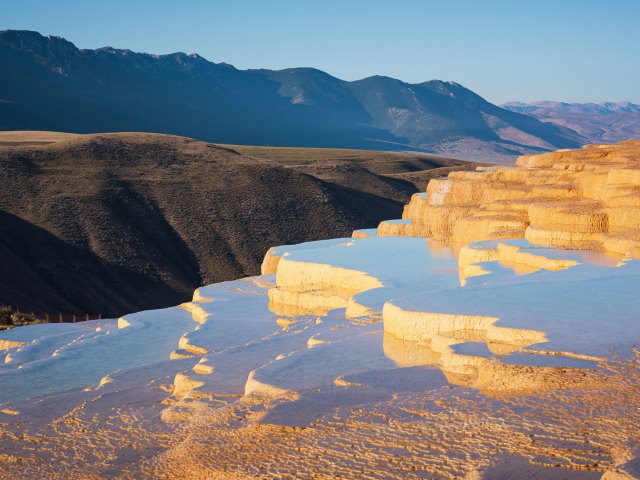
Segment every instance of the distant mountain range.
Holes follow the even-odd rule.
[[[611,143],[633,138],[640,138],[640,105],[629,102],[575,103],[542,101],[533,103],[511,102],[502,105],[503,108],[519,113],[526,114],[545,122],[549,122],[569,128],[575,131],[585,138],[590,143]]]
[[[210,62],[198,55],[181,53],[154,55],[107,47],[94,50],[79,49],[65,39],[27,31],[6,30],[0,33],[0,130],[50,130],[82,133],[132,131],[168,133],[193,137],[211,142],[239,144],[357,148],[425,151],[467,158],[495,160],[529,152],[578,147],[587,141],[570,128],[539,120],[534,116],[498,107],[457,83],[434,80],[414,85],[380,75],[351,82],[343,81],[316,69],[300,68],[281,70],[239,70],[228,64]]]

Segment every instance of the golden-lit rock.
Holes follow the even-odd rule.
[[[190,312],[194,321],[200,324],[205,324],[210,314],[205,310],[197,303],[192,302],[188,302],[180,305],[183,309]]]
[[[175,376],[173,385],[172,394],[175,398],[182,399],[189,396],[193,390],[204,385],[204,382],[199,381],[191,379],[189,376],[180,373]]]
[[[590,145],[581,150],[563,151],[519,157],[515,166],[480,167],[474,172],[452,172],[447,179],[430,180],[425,194],[415,194],[403,212],[404,223],[386,221],[379,226],[378,235],[423,236],[463,244],[484,240],[526,237],[530,242],[568,249],[598,249],[630,254],[637,258],[640,229],[640,209],[632,207],[640,207],[640,141],[628,141],[610,145]]]
[[[281,257],[275,253],[278,253],[274,248],[270,248],[265,255],[261,267],[261,274],[266,275],[276,273],[279,261]]]
[[[268,291],[270,310],[281,316],[312,315],[323,315],[328,311],[335,308],[346,308],[350,303],[352,312],[362,313],[366,307],[362,307],[349,299],[354,295],[360,292],[383,286],[378,279],[364,272],[338,267],[332,265],[291,260],[285,256],[279,261],[276,277],[276,286]]]
[[[0,350],[5,350],[12,349],[24,344],[25,342],[16,341],[10,340],[0,339]]]
[[[119,317],[117,323],[117,328],[119,329],[123,329],[130,326],[132,324],[124,317]]]

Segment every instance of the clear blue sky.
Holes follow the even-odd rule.
[[[372,0],[269,0],[183,1],[111,0],[0,0],[0,29],[14,28],[36,30],[43,34],[61,35],[82,48],[109,46],[153,53],[195,52],[212,61],[230,63],[241,69],[262,67],[275,69],[304,66],[316,67],[342,79],[352,80],[376,74],[391,76],[409,82],[419,82],[435,78],[459,82],[495,103],[513,100],[615,101],[628,100],[640,103],[640,0],[494,0],[490,1]]]

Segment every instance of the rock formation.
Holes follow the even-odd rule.
[[[581,150],[521,156],[514,167],[482,167],[473,172],[453,172],[447,179],[429,181],[426,194],[415,194],[403,212],[404,223],[383,222],[378,229],[378,235],[424,236],[462,244],[484,240],[523,237],[534,243],[566,249],[599,249],[621,254],[629,254],[636,259],[640,254],[640,202],[640,141],[630,141],[612,145],[591,145]]]

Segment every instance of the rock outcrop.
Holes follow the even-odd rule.
[[[404,223],[384,221],[378,228],[378,235],[424,236],[461,244],[485,240],[523,237],[533,243],[547,245],[563,249],[597,249],[640,258],[640,141],[629,141],[613,145],[590,145],[582,150],[564,151],[519,157],[515,166],[481,167],[472,172],[453,172],[445,180],[430,180],[425,194],[415,194],[403,211]]]

